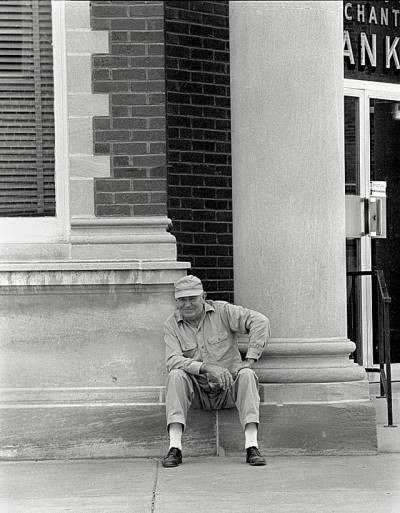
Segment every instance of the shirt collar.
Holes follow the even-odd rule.
[[[208,312],[215,311],[215,309],[207,300],[204,305],[204,311],[206,315]],[[180,311],[177,308],[175,311],[175,317],[177,322],[184,322],[184,320],[182,316]]]

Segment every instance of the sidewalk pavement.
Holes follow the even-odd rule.
[[[86,513],[189,513],[195,512],[240,513],[257,512],[280,513],[399,513],[400,509],[400,453],[359,456],[280,456],[268,457],[266,467],[251,467],[244,462],[244,457],[188,457],[178,468],[164,469],[157,459],[83,460],[0,462],[0,513],[63,513],[67,512]]]

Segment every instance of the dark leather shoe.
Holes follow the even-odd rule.
[[[182,464],[182,453],[180,449],[173,447],[171,447],[167,455],[162,461],[162,466],[165,467],[177,467],[181,462]]]
[[[248,463],[252,466],[262,466],[266,465],[266,461],[264,457],[261,455],[259,450],[257,447],[253,446],[246,449],[247,455],[246,459],[246,463]]]

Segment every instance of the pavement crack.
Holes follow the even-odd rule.
[[[156,494],[158,479],[159,473],[159,462],[157,459],[156,466],[156,471],[155,478],[152,491],[152,498],[151,509],[151,513],[153,513],[155,512],[155,508]]]

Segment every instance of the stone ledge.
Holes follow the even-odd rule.
[[[190,268],[190,264],[186,262],[178,262],[175,260],[162,260],[158,261],[150,260],[129,260],[107,261],[80,261],[52,260],[50,261],[41,261],[23,262],[11,263],[13,262],[0,263],[0,272],[22,272],[39,271],[43,272],[50,271],[85,271],[108,270],[121,270],[125,271],[136,270],[143,270],[147,271],[160,270],[178,270]]]
[[[157,263],[151,261],[145,262],[139,261],[117,262],[46,262],[27,264],[0,264],[0,287],[3,293],[14,291],[17,293],[19,288],[35,287],[39,293],[38,287],[48,288],[53,287],[61,288],[71,286],[75,288],[79,287],[124,286],[129,286],[133,287],[150,285],[167,286],[171,287],[174,282],[182,276],[184,271],[188,268],[188,264],[174,261],[161,261]]]
[[[70,250],[71,260],[84,260],[89,261],[98,260],[113,261],[118,259],[123,260],[139,259],[144,261],[144,259],[161,261],[170,260],[176,260],[177,255],[175,242],[169,241],[162,243],[155,240],[147,243],[141,241],[125,243],[121,239],[118,243],[116,240],[112,242],[72,244]]]
[[[33,459],[162,457],[168,446],[165,418],[165,406],[161,404],[114,405],[108,404],[97,408],[69,407],[47,409],[22,407],[2,409],[2,441],[0,447],[0,458],[4,460]],[[375,454],[378,449],[372,402],[349,402],[345,404],[296,404],[280,405],[262,404],[260,410],[259,444],[263,454],[270,455]],[[190,410],[186,429],[183,438],[185,456],[222,454],[229,456],[244,453],[244,435],[240,425],[237,410],[233,408],[229,410],[214,411]]]
[[[88,407],[100,407],[98,406],[111,407],[165,404],[165,387],[161,386],[146,386],[142,387],[91,387],[61,388],[54,387],[50,388],[0,388],[0,409],[33,408],[52,408],[75,407],[83,406]]]
[[[142,404],[154,404],[165,405],[165,386],[146,386],[122,387],[117,386],[113,387],[48,387],[14,388],[0,388],[0,408],[40,407],[89,406],[132,406]],[[350,402],[370,401],[368,394],[368,382],[351,382],[347,383],[325,383],[317,384],[313,383],[285,384],[260,384],[259,388],[261,405],[277,406],[299,404],[342,404]]]
[[[377,438],[374,411],[374,407],[371,401],[348,401],[343,403],[320,403],[310,404],[302,403],[278,405],[262,404],[260,408],[260,423],[258,435],[260,448],[265,455],[324,455],[377,454]],[[237,412],[233,410],[220,410],[219,415],[219,444],[227,456],[243,453],[244,436],[239,421]]]
[[[319,383],[261,383],[259,387],[261,402],[265,404],[274,404],[279,405],[300,403],[304,404],[321,403],[334,403],[350,401],[362,401],[369,400],[368,391],[369,386],[368,381],[363,381],[341,382]]]
[[[149,216],[126,218],[104,218],[87,215],[81,216],[73,216],[71,220],[70,253],[71,260],[85,261],[102,260],[153,260],[157,261],[176,260],[176,239],[167,229],[171,221],[165,216]]]
[[[165,416],[165,406],[157,404],[152,405],[122,406],[109,405],[105,407],[93,408],[79,408],[73,407],[41,409],[29,408],[8,409],[2,411],[2,438],[0,446],[0,460],[15,460],[107,458],[158,457],[164,456],[168,448],[168,440]],[[216,431],[215,412],[207,412],[191,410],[188,417],[188,426],[184,433],[185,455],[216,455]]]

